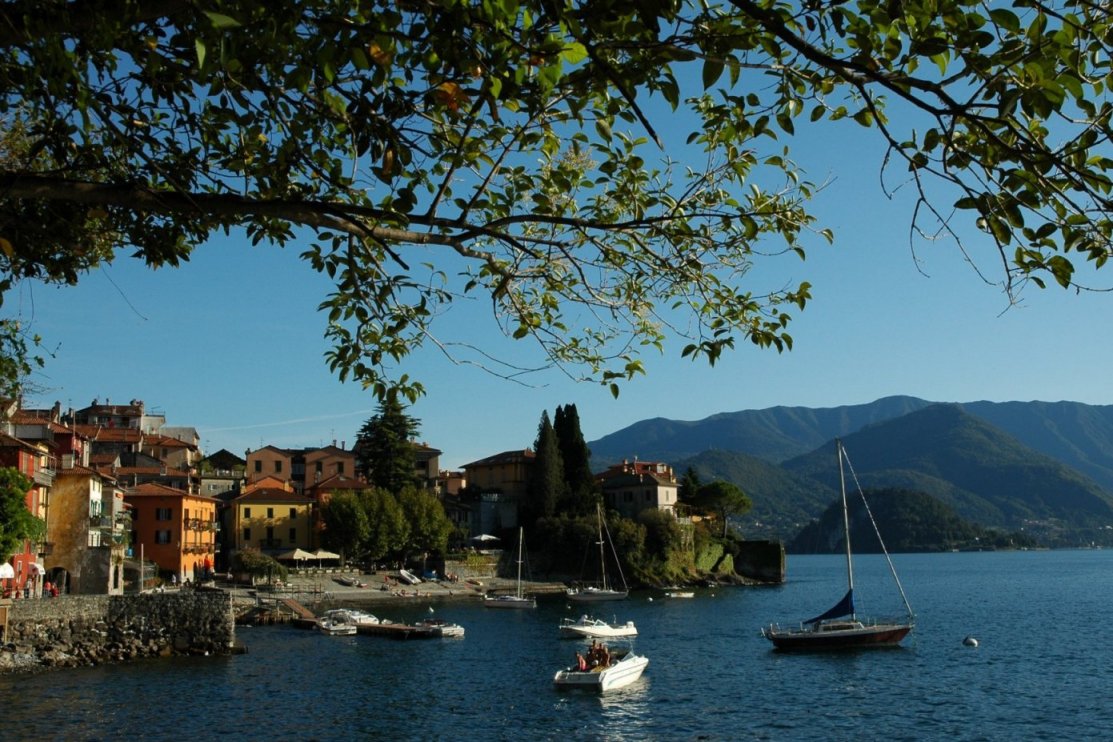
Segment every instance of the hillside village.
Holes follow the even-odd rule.
[[[315,562],[337,564],[340,556],[322,548],[323,510],[337,493],[366,489],[368,480],[358,466],[359,439],[349,448],[345,441],[318,448],[289,449],[266,445],[240,456],[223,449],[210,454],[201,451],[199,431],[191,427],[168,425],[164,414],[135,399],[124,405],[96,401],[81,410],[25,409],[14,399],[0,406],[0,466],[16,468],[33,483],[25,498],[27,510],[46,524],[45,536],[38,542],[26,541],[0,569],[4,597],[27,598],[59,593],[116,595],[158,584],[196,582],[228,570],[236,553],[249,548],[279,559],[297,550],[314,555]],[[478,536],[504,533],[518,527],[518,502],[528,492],[535,455],[529,448],[496,453],[451,472],[440,469],[441,450],[416,442],[416,481],[438,499],[456,530],[452,538],[457,547]],[[678,483],[670,466],[652,462],[622,462],[597,475],[606,505],[629,518],[650,507],[676,515]]]

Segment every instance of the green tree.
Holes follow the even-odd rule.
[[[15,468],[0,467],[0,562],[7,562],[16,551],[20,550],[25,541],[37,542],[44,538],[46,530],[45,522],[31,513],[26,504],[26,497],[32,486],[32,482]]]
[[[360,497],[369,525],[369,533],[365,543],[367,557],[372,560],[380,560],[402,551],[408,542],[410,533],[410,525],[396,497],[389,492],[378,488],[361,491]]]
[[[749,497],[738,487],[734,484],[719,480],[701,486],[697,492],[694,502],[697,506],[715,513],[722,523],[721,537],[726,538],[728,531],[730,516],[742,516],[751,509],[752,503]]]
[[[409,535],[405,549],[410,552],[444,552],[453,527],[445,512],[442,504],[433,494],[410,487],[401,492],[398,499],[402,510],[410,527]]]
[[[358,558],[362,556],[369,536],[370,527],[367,515],[356,494],[349,492],[338,492],[332,496],[322,511],[324,526],[323,539],[327,545],[339,551],[344,558]]]
[[[416,450],[414,442],[419,429],[419,421],[405,413],[403,406],[396,395],[389,395],[380,405],[377,414],[368,419],[359,432],[356,450],[357,464],[369,482],[395,494],[415,482],[416,460]]]
[[[810,299],[810,284],[766,287],[750,270],[759,251],[804,255],[803,234],[825,231],[804,207],[814,192],[785,146],[810,127],[831,138],[846,124],[872,129],[885,150],[883,183],[893,174],[920,195],[909,234],[960,239],[966,226],[982,230],[986,244],[959,245],[970,257],[985,249],[1009,291],[1030,283],[1076,285],[1079,266],[1103,267],[1110,252],[1110,112],[1107,72],[1110,17],[1104,5],[1080,0],[978,4],[965,0],[922,2],[787,3],[768,0],[638,3],[454,2],[273,3],[268,0],[66,3],[13,0],[0,6],[0,289],[28,277],[66,284],[124,252],[153,266],[178,266],[213,233],[240,229],[250,243],[303,244],[306,265],[336,280],[324,302],[329,367],[383,395],[394,388],[413,399],[423,388],[398,369],[408,354],[428,341],[459,355],[468,351],[438,339],[434,322],[458,297],[481,294],[493,304],[493,329],[536,342],[543,357],[574,376],[613,386],[644,371],[640,353],[679,339],[681,355],[715,360],[739,341],[790,349],[789,314]],[[657,114],[650,103],[684,114]]]
[[[553,425],[564,467],[564,479],[569,505],[574,513],[585,514],[594,511],[599,495],[598,489],[590,468],[590,451],[583,436],[577,410],[574,404],[557,407]]]
[[[701,481],[698,474],[694,468],[689,466],[680,480],[678,490],[678,501],[686,503],[692,502],[695,498],[701,486]]]
[[[532,529],[538,518],[549,518],[554,515],[566,489],[563,463],[555,432],[549,418],[547,411],[543,411],[534,446],[536,457],[532,468],[529,498],[523,511],[523,522]]]

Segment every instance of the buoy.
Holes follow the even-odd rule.
[[[977,647],[978,643],[977,639],[969,635],[964,638],[962,643],[966,646],[973,647]]]
[[[651,596],[647,598],[648,602],[653,602],[654,598]]]
[[[428,612],[430,613],[434,613],[434,608],[431,606],[428,607]]]

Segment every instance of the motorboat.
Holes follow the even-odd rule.
[[[670,591],[666,593],[666,597],[676,599],[689,599],[695,597],[695,593],[692,591]]]
[[[583,614],[579,619],[575,620],[568,618],[563,619],[559,627],[559,632],[562,637],[569,638],[622,638],[633,637],[637,635],[637,630],[633,621],[628,621],[624,623],[609,623],[603,620],[594,618]]]
[[[324,613],[322,618],[341,623],[346,623],[351,624],[357,627],[361,626],[376,625],[391,622],[379,618],[370,613],[361,610],[349,608],[330,609]]]
[[[350,636],[357,634],[357,625],[343,621],[336,617],[326,617],[322,616],[317,622],[318,629],[325,634],[332,636]]]
[[[630,685],[641,677],[649,662],[648,658],[635,654],[632,650],[624,653],[612,655],[611,661],[605,665],[601,664],[583,669],[579,667],[570,667],[559,671],[554,675],[553,682],[558,689],[579,689],[604,692]]]
[[[399,577],[408,584],[411,585],[416,585],[421,583],[422,579],[406,569],[399,569]]]
[[[442,619],[432,618],[426,618],[417,625],[424,630],[429,632],[434,636],[447,637],[463,637],[465,633],[464,628],[457,624],[448,622]]]

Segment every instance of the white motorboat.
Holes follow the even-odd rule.
[[[584,615],[577,620],[569,618],[563,619],[559,627],[559,632],[562,637],[571,638],[624,638],[636,636],[637,630],[633,621],[628,621],[624,623],[609,623],[603,620]]]
[[[442,619],[426,618],[417,625],[434,636],[447,637],[463,637],[465,633],[464,628],[458,624],[446,622]]]
[[[399,569],[399,577],[408,584],[413,585],[420,584],[422,580],[411,572],[405,569]]]
[[[629,651],[623,655],[612,657],[612,661],[606,666],[601,665],[584,669],[573,667],[558,671],[554,676],[553,683],[559,689],[582,689],[603,692],[623,687],[631,684],[641,677],[649,662],[647,658]]]
[[[694,598],[695,594],[693,591],[670,591],[665,593],[668,598],[679,598],[681,599]]]
[[[349,636],[357,633],[357,625],[334,618],[321,617],[317,622],[318,629],[325,634],[332,636]]]
[[[520,528],[519,537],[519,550],[517,564],[517,574],[516,593],[512,595],[494,595],[488,594],[484,599],[484,606],[490,608],[517,609],[536,608],[536,600],[532,597],[528,597],[523,594],[522,584],[523,538],[524,529]]]
[[[390,621],[380,619],[372,614],[361,610],[349,608],[340,608],[326,611],[321,618],[336,622],[352,624],[357,627],[369,625],[378,625],[384,623],[390,623]]]

